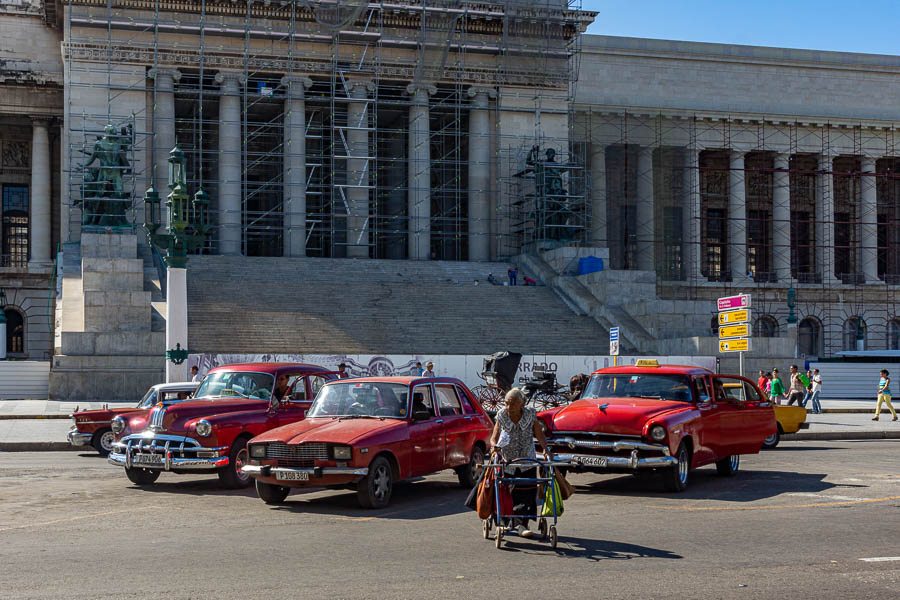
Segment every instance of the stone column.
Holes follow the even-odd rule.
[[[369,180],[370,170],[374,165],[369,163],[374,159],[370,155],[369,139],[371,111],[374,105],[368,100],[369,94],[375,90],[375,83],[365,80],[356,80],[347,82],[350,97],[360,101],[348,103],[346,138],[348,155],[347,167],[345,191],[348,205],[347,230],[347,257],[356,258],[369,258],[368,228],[369,206]]]
[[[609,247],[608,236],[608,231],[606,181],[606,145],[599,143],[591,143],[591,180],[592,184],[591,191],[592,198],[591,211],[591,246],[605,248]]]
[[[221,87],[221,92],[219,108],[218,191],[219,198],[218,229],[219,253],[223,255],[240,255],[242,251],[242,163],[241,148],[242,130],[240,86],[244,83],[243,77],[238,73],[220,72],[214,78]]]
[[[188,318],[186,276],[186,268],[181,268],[169,266],[166,270],[167,285],[166,320],[165,340],[166,344],[166,350],[176,349],[179,344],[182,349],[188,349]],[[166,382],[171,383],[189,380],[186,361],[177,365],[166,359]]]
[[[700,225],[701,221],[701,200],[699,174],[699,160],[700,150],[696,148],[690,148],[686,150],[688,157],[684,179],[685,199],[683,209],[683,219],[682,223],[683,231],[683,248],[685,279],[689,281],[695,281],[701,279],[701,255],[702,249]]]
[[[152,179],[154,189],[158,192],[161,198],[165,198],[168,193],[168,154],[176,144],[175,123],[175,110],[174,87],[176,81],[180,80],[181,74],[177,69],[150,69],[148,76],[155,80],[155,101],[153,113],[153,125],[154,171]],[[168,215],[166,211],[161,212],[165,226],[168,221]]]
[[[791,225],[789,163],[789,154],[777,153],[774,158],[773,195],[773,245],[774,265],[778,283],[788,283],[791,278]]]
[[[746,232],[747,222],[744,159],[745,153],[732,150],[730,160],[728,214],[728,246],[729,266],[731,273],[731,281],[736,282],[743,281],[747,275],[746,246],[747,237]]]
[[[410,84],[406,92],[412,96],[409,115],[408,158],[408,258],[412,260],[430,260],[430,159],[429,96],[437,91],[433,85]]]
[[[490,213],[489,201],[490,179],[490,152],[489,99],[496,96],[496,91],[490,88],[474,87],[467,91],[468,96],[472,98],[469,111],[468,164],[468,256],[470,261],[488,261],[490,257]]]
[[[875,172],[876,168],[875,158],[863,156],[861,160],[862,174],[860,179],[861,191],[860,239],[861,261],[862,269],[866,283],[879,283],[878,272],[877,227],[877,193]]]
[[[285,89],[284,142],[283,205],[284,230],[283,255],[289,257],[302,257],[306,255],[306,176],[305,163],[306,159],[305,136],[306,128],[305,105],[305,92],[312,84],[312,79],[302,76],[284,76],[281,81]]]
[[[34,118],[32,122],[31,175],[30,200],[31,206],[30,229],[30,256],[29,267],[46,267],[51,264],[51,200],[50,196],[51,186],[51,158],[48,129],[50,122],[46,119]]]
[[[817,268],[821,270],[823,282],[828,283],[836,283],[834,246],[835,246],[833,177],[833,156],[819,155],[817,169],[819,173],[817,177],[817,203],[816,210],[817,214],[816,237],[817,245],[816,258]]]
[[[638,269],[644,271],[655,271],[655,216],[653,166],[653,147],[643,147],[639,150],[637,181],[637,261]]]

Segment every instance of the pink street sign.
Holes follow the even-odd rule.
[[[750,295],[745,295],[740,295],[721,298],[718,299],[718,311],[746,308],[750,306]]]

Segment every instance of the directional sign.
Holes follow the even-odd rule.
[[[738,324],[740,325],[719,326],[719,338],[750,337],[750,329],[748,324]]]
[[[751,351],[750,338],[742,338],[744,339],[720,340],[719,343],[719,352],[736,352]]]
[[[724,312],[720,312],[718,315],[718,319],[719,325],[730,325],[751,322],[751,309],[743,309],[739,310]]]
[[[619,339],[619,327],[613,327],[609,329],[610,337],[610,341],[618,341]]]
[[[745,308],[749,308],[751,304],[750,299],[750,295],[741,294],[741,295],[719,298],[717,303],[719,311],[731,310]]]

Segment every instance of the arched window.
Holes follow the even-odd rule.
[[[798,328],[798,345],[800,353],[807,356],[820,356],[822,353],[822,346],[821,325],[818,320],[812,317],[807,317],[800,322]]]
[[[758,317],[753,326],[753,337],[778,337],[778,324],[776,319],[769,315],[763,315]]]
[[[843,328],[843,342],[842,349],[846,351],[865,350],[867,346],[867,328],[864,320],[858,317],[851,317],[845,321]],[[859,348],[858,341],[861,334],[862,344]]]
[[[20,354],[25,352],[24,345],[24,320],[22,314],[18,310],[11,308],[7,308],[3,310],[6,317],[6,340],[7,354],[14,353]]]
[[[900,350],[900,318],[896,318],[888,322],[887,335],[887,349],[892,350]]]

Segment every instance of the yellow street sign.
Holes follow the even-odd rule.
[[[745,337],[750,336],[750,329],[748,324],[742,324],[738,325],[719,326],[719,338]]]
[[[734,311],[718,313],[718,319],[719,325],[731,325],[735,324],[746,323],[751,320],[750,313],[750,309],[743,309]]]
[[[719,352],[727,352],[750,351],[750,341],[747,337],[742,339],[722,340],[719,341]]]

